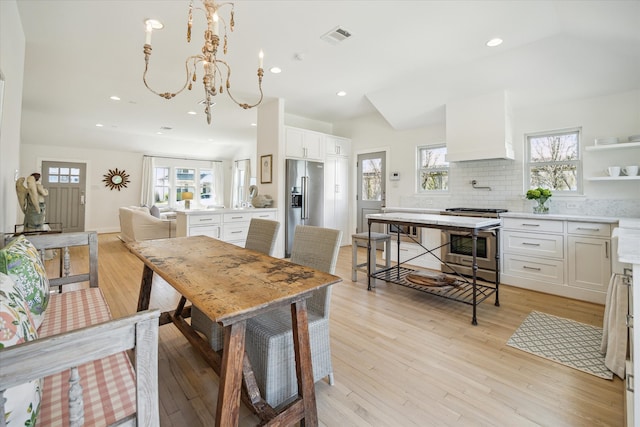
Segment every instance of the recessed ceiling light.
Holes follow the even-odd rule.
[[[269,71],[274,74],[278,74],[282,72],[281,68],[277,67],[271,67]]]
[[[250,126],[255,127],[258,125],[255,123],[251,123]]]
[[[209,142],[213,142],[213,139],[212,138],[208,138],[207,141]]]
[[[486,42],[486,46],[490,47],[494,47],[498,46],[503,43],[503,40],[500,38],[493,38]]]
[[[159,21],[154,19],[147,19],[143,22],[145,23],[145,27],[148,25],[150,25],[152,29],[157,30],[161,29],[165,26]]]
[[[338,91],[336,94],[337,96],[342,97],[346,96],[347,93],[344,91]]]
[[[103,124],[99,123],[98,123],[94,126],[99,127],[103,127]]]
[[[156,133],[157,135],[161,135],[164,134],[160,131],[157,131]]]
[[[198,113],[194,111],[188,111],[188,112],[187,114],[191,115],[195,115]]]
[[[113,95],[115,96],[111,96],[110,99],[116,101],[120,101],[121,99],[120,97]]]

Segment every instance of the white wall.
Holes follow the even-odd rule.
[[[378,113],[334,124],[334,133],[352,138],[354,157],[360,152],[383,150],[388,147],[387,172],[397,171],[401,173],[401,180],[394,182],[387,181],[387,206],[443,208],[457,205],[477,207],[503,207],[517,211],[530,211],[533,202],[524,199],[524,181],[523,166],[525,133],[556,130],[573,127],[582,127],[582,146],[594,145],[594,138],[602,136],[617,136],[624,139],[633,134],[640,134],[640,90],[575,101],[560,105],[546,106],[513,111],[513,120],[515,160],[489,160],[452,163],[450,174],[450,191],[444,195],[420,195],[416,193],[416,146],[446,142],[446,132],[444,123],[408,131],[395,131]],[[599,215],[640,217],[640,181],[584,182],[584,197],[564,198],[552,197],[551,212]],[[584,152],[584,176],[592,176],[611,164],[640,165],[640,149],[606,153]],[[480,186],[490,186],[492,191],[473,189],[470,183],[474,178]]]
[[[4,94],[0,110],[0,232],[12,231],[17,220],[18,204],[15,189],[15,174],[20,168],[20,135],[22,100],[23,75],[25,51],[25,38],[20,18],[15,0],[1,0],[0,5],[0,71],[5,79],[4,86]]]
[[[122,206],[140,205],[142,167],[143,153],[107,150],[83,149],[72,147],[51,146],[24,144],[21,147],[21,162],[20,169],[24,176],[41,170],[42,161],[60,161],[79,162],[87,164],[87,182],[85,224],[85,230],[94,230],[100,233],[119,232],[118,208]],[[125,170],[131,182],[120,191],[107,188],[102,180],[109,169]],[[225,173],[225,205],[229,205],[231,182],[230,175],[231,165],[229,161],[224,161]]]

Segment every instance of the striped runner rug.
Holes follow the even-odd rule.
[[[593,375],[611,380],[614,374],[604,365],[604,356],[599,352],[602,338],[602,328],[581,323],[576,321],[539,312],[532,311],[507,342],[507,345]]]

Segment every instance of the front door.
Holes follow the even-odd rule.
[[[380,213],[385,204],[385,174],[386,152],[379,152],[362,154],[358,154],[357,171],[358,176],[357,181],[357,232],[361,232],[368,231],[367,214]],[[384,232],[382,224],[377,223],[373,225],[372,231],[380,232]]]
[[[49,194],[45,200],[46,206],[46,214],[45,221],[51,223],[62,223],[63,232],[75,232],[84,231],[85,213],[86,175],[86,164],[82,163],[43,161],[42,168],[42,184],[48,190]]]

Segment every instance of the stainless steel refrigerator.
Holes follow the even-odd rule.
[[[324,180],[324,164],[320,162],[315,162],[302,160],[286,159],[286,191],[287,211],[285,227],[285,256],[290,258],[295,228],[297,224],[303,225],[323,226]]]

